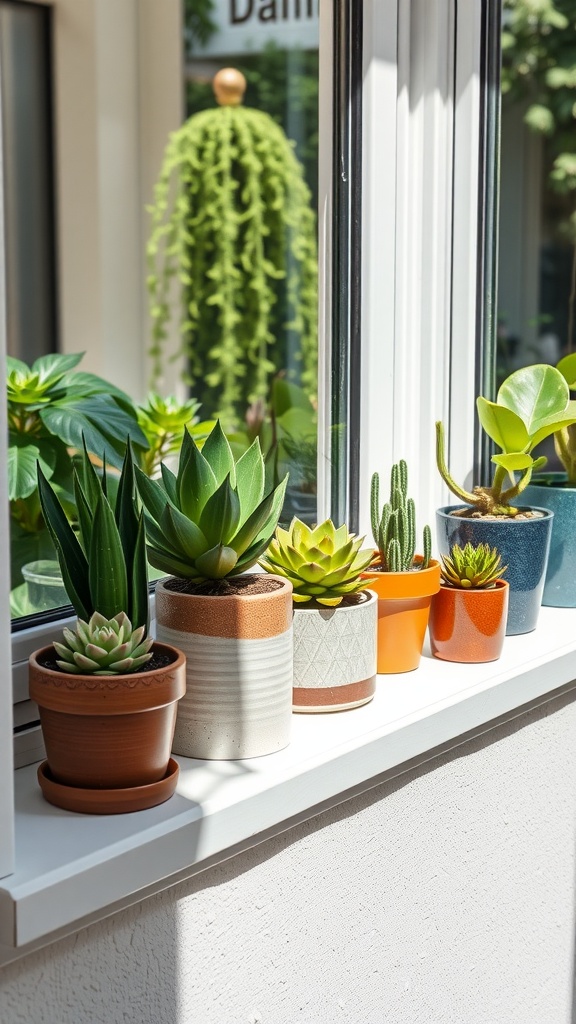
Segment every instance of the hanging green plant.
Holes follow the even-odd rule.
[[[182,294],[181,349],[176,355],[185,355],[188,378],[207,415],[220,417],[229,429],[243,418],[248,405],[267,396],[271,376],[285,367],[290,352],[292,379],[312,394],[316,392],[317,302],[317,254],[315,217],[301,166],[283,130],[264,112],[240,106],[246,82],[240,73],[227,69],[216,76],[213,84],[220,106],[194,115],[169,138],[151,212],[152,230],[147,248],[153,336],[152,352],[154,381],[160,379],[168,326],[174,314],[172,281],[177,278]]]

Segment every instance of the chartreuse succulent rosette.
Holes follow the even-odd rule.
[[[79,618],[76,632],[64,630],[65,644],[53,644],[60,657],[59,666],[62,670],[100,674],[113,674],[133,671],[148,661],[152,640],[148,638],[149,600],[143,513],[137,509],[132,453],[128,446],[114,497],[106,466],[98,476],[84,445],[82,464],[74,472],[74,491],[78,516],[78,534],[71,528],[60,501],[38,466],[38,485],[43,514],[55,545],[67,594]]]
[[[161,480],[155,481],[136,469],[138,488],[144,508],[149,562],[156,568],[172,575],[195,582],[221,579],[240,574],[255,564],[270,542],[282,508],[287,476],[275,487],[267,483],[264,460],[258,439],[236,461],[218,420],[200,450],[188,432],[184,432],[177,473],[173,473],[164,463],[161,467]]]
[[[99,675],[119,674],[134,671],[144,665],[151,657],[149,652],[153,642],[152,637],[145,637],[145,629],[143,625],[134,630],[130,621],[123,611],[109,620],[95,611],[88,622],[80,619],[75,631],[65,628],[63,632],[65,643],[52,642],[59,657],[56,665],[65,672]]]
[[[508,566],[502,566],[501,556],[497,549],[487,544],[481,543],[476,546],[468,543],[463,548],[457,545],[452,546],[449,556],[442,556],[441,574],[443,583],[458,589],[486,589],[494,586],[495,582],[502,577]]]
[[[264,556],[260,557],[260,564],[268,572],[283,576],[293,584],[293,602],[300,603],[314,601],[327,606],[337,606],[347,597],[367,588],[367,582],[358,578],[374,558],[373,549],[360,550],[364,538],[350,534],[346,525],[336,528],[330,518],[312,529],[295,517],[287,530],[279,527]]]

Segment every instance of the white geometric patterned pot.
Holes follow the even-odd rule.
[[[348,606],[324,607],[305,605],[295,605],[293,622],[294,640],[294,676],[293,709],[299,712],[330,712],[357,707],[371,700],[375,691],[376,673],[378,597],[373,591],[367,590],[358,595],[361,599],[358,604]]]

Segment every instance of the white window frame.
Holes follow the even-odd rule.
[[[420,515],[426,518],[445,497],[434,464],[433,422],[442,415],[449,427],[451,460],[457,475],[465,475],[473,461],[474,327],[476,320],[476,201],[480,145],[478,136],[480,32],[478,0],[397,0],[364,0],[365,26],[364,129],[364,285],[363,296],[361,526],[368,530],[368,482],[373,468],[387,474],[391,460],[407,457]],[[293,746],[241,773],[228,762],[184,766],[181,795],[175,803],[141,813],[133,825],[122,817],[77,823],[76,815],[54,821],[49,810],[22,823],[23,858],[38,864],[44,856],[40,839],[28,856],[25,840],[46,828],[46,858],[55,866],[0,884],[0,942],[10,946],[6,960],[189,875],[316,812],[321,803],[339,803],[353,788],[370,788],[387,772],[400,772],[408,757],[426,757],[441,743],[458,744],[468,729],[484,730],[498,714],[514,714],[529,700],[544,701],[555,688],[571,687],[576,671],[576,642],[565,643],[575,633],[576,611],[544,609],[542,632],[509,639],[505,658],[494,666],[449,666],[430,659],[381,699],[346,716],[296,716]],[[330,181],[325,162],[321,163],[320,248],[326,252],[319,276],[323,359],[329,355],[329,248]],[[20,651],[42,644],[41,628],[16,636]],[[330,39],[332,11],[327,3],[321,4],[321,40]],[[11,806],[0,803],[0,837],[11,835]],[[35,784],[32,766],[16,773],[23,793]],[[321,153],[333,123],[323,106]],[[9,767],[9,741],[0,746],[1,767]],[[0,698],[7,705],[0,729],[10,720],[8,686]],[[324,415],[320,446],[328,453],[328,426]],[[5,477],[6,448],[0,447],[1,479]],[[8,559],[7,531],[3,529],[4,559]],[[68,829],[71,853],[62,837]],[[324,408],[329,383],[324,376]],[[331,75],[328,61],[320,75]],[[7,601],[6,580],[0,600]]]

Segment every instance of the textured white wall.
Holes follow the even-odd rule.
[[[380,787],[178,887],[5,968],[0,975],[0,1024],[304,1024],[572,1024],[574,815],[576,803],[576,705],[563,698]]]

